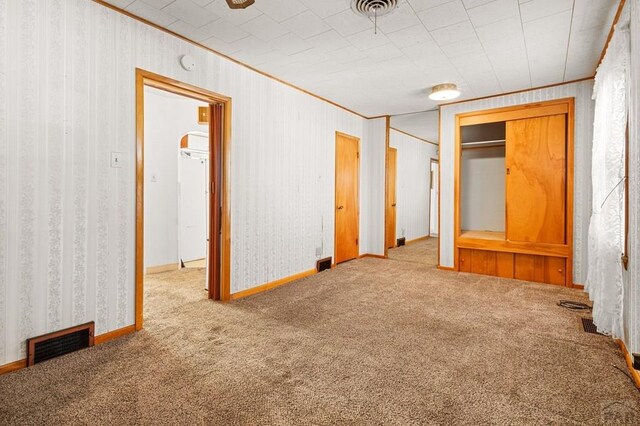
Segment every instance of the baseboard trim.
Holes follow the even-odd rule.
[[[118,329],[99,335],[95,337],[94,342],[97,345],[102,344],[107,342],[121,337],[136,332],[135,325],[131,325]]]
[[[447,271],[454,271],[457,270],[453,267],[447,267],[439,265],[438,264],[437,269]]]
[[[95,336],[94,340],[94,344],[97,345],[104,343],[135,332],[135,325],[131,325],[96,336]],[[0,365],[0,375],[10,373],[27,367],[27,359],[23,359],[4,365]]]
[[[27,367],[27,361],[26,359],[22,359],[11,363],[0,366],[0,375],[1,375],[13,372]]]
[[[145,272],[147,275],[151,274],[155,274],[159,273],[172,271],[180,269],[180,264],[178,263],[173,263],[169,264],[155,266],[145,268]]]
[[[368,257],[381,259],[385,259],[388,258],[383,255],[374,254],[366,253],[361,255],[360,254],[359,258],[364,258]]]
[[[293,281],[307,277],[313,275],[317,273],[316,269],[313,269],[306,271],[274,281],[255,287],[235,293],[231,294],[230,297],[231,300],[235,300],[239,299],[260,293],[264,292],[289,283]]]
[[[407,240],[405,243],[405,245],[409,245],[410,244],[415,243],[429,239],[431,237],[428,235],[421,237],[410,240]]]
[[[631,376],[634,382],[637,389],[640,390],[640,371],[633,368],[633,358],[627,349],[625,343],[620,339],[616,340],[619,345],[624,357],[628,367]]]
[[[584,290],[584,285],[575,283],[573,283],[572,286],[572,288],[582,290]]]

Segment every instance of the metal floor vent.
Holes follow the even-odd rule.
[[[397,239],[397,245],[398,247],[403,246],[406,244],[406,238],[404,237],[402,237]]]
[[[332,262],[332,258],[330,257],[326,257],[328,258],[321,259],[317,261],[316,268],[317,272],[321,272],[325,270],[331,269]]]
[[[27,340],[27,365],[31,366],[44,361],[89,347],[94,346],[94,321],[84,324],[33,338]]]
[[[594,321],[590,318],[581,318],[582,325],[585,332],[594,334],[603,335],[597,331],[597,328],[593,322]]]

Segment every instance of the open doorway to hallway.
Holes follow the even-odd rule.
[[[208,114],[201,115],[199,111],[208,111],[208,103],[153,87],[145,86],[144,91],[144,130],[145,142],[144,173],[144,278],[145,298],[149,303],[145,303],[145,316],[154,315],[154,308],[160,309],[168,303],[174,303],[175,299],[198,300],[207,298],[207,249],[210,216],[209,201],[209,131]]]

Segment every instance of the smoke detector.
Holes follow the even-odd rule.
[[[374,22],[375,29],[375,33],[377,33],[377,19],[393,12],[398,6],[398,0],[351,0],[351,9],[358,15],[366,17]]]

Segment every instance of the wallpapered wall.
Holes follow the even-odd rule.
[[[384,181],[384,133],[384,127],[263,76],[212,53],[87,0],[0,0],[0,227],[0,365],[24,358],[26,338],[95,319],[98,335],[134,323],[135,115],[135,68],[138,67],[232,97],[233,101],[231,164],[232,293],[314,268],[316,247],[324,247],[324,255],[333,255],[335,130],[362,138],[362,162],[372,160],[361,174],[361,234],[367,245],[360,249],[382,253],[384,205],[365,192]],[[194,56],[198,67],[190,73],[180,68],[177,60],[182,53]],[[123,168],[110,168],[110,156],[113,151],[124,154]],[[379,144],[367,152],[369,137]]]

